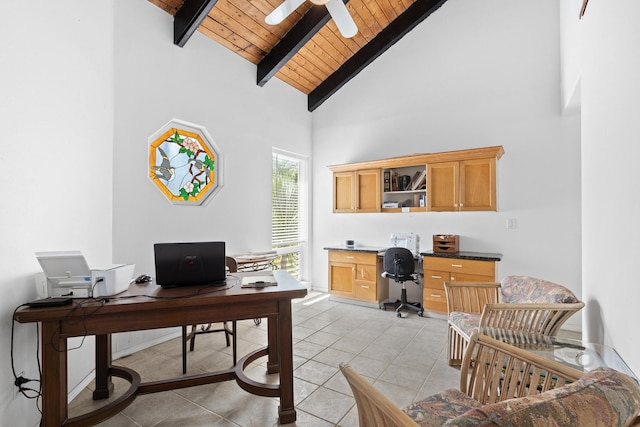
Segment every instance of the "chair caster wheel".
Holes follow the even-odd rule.
[[[423,311],[419,311],[418,314],[419,317],[423,317]]]
[[[401,318],[402,316],[400,312],[397,312],[396,316],[397,314],[397,317]]]

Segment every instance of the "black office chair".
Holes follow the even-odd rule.
[[[385,250],[383,261],[384,272],[382,273],[382,277],[389,278],[402,285],[401,294],[401,299],[393,303],[384,303],[384,309],[390,306],[394,307],[398,317],[401,317],[401,309],[406,308],[412,311],[416,311],[421,318],[423,315],[423,311],[421,303],[411,303],[407,301],[407,297],[405,285],[405,281],[412,281],[419,285],[418,275],[415,272],[415,260],[412,252],[405,248],[397,247],[393,247]]]
[[[236,321],[229,322],[225,321],[220,328],[212,328],[212,324],[202,325],[191,325],[191,332],[187,333],[187,326],[182,326],[182,369],[185,374],[187,370],[187,342],[190,342],[190,351],[194,351],[195,345],[195,339],[197,335],[218,332],[224,332],[227,346],[228,347],[232,345],[233,365],[235,366],[237,362],[237,350],[236,327]],[[237,272],[237,262],[233,257],[226,256],[226,264],[228,272],[232,273]],[[231,323],[231,327],[229,327],[228,323]]]

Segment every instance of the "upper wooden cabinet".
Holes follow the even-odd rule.
[[[336,212],[425,211],[486,211],[497,210],[496,192],[496,173],[497,161],[505,153],[501,145],[474,149],[415,155],[341,165],[329,166],[333,173],[334,196],[333,211]],[[382,209],[382,194],[389,198],[389,191],[383,193],[382,170],[413,171],[415,167],[424,169],[425,165],[427,170],[426,195],[426,207],[420,207],[414,202],[410,208]],[[410,194],[401,193],[398,198],[420,199],[425,190]]]
[[[446,162],[427,164],[427,210],[432,211],[487,211],[496,210],[496,157],[491,158]]]
[[[381,178],[380,169],[367,169],[361,170],[334,173],[333,183],[334,189],[334,199],[333,212],[381,212]]]

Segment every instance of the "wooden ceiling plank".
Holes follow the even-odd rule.
[[[365,43],[374,38],[375,34],[371,29],[369,24],[366,20],[366,18],[363,13],[362,8],[364,8],[364,5],[360,5],[360,7],[350,9],[352,17],[358,28],[358,32],[355,38],[359,35],[365,39]],[[334,27],[335,23],[331,22]]]
[[[389,23],[393,21],[399,14],[395,10],[389,0],[376,0],[377,3],[379,8],[384,14],[388,22]]]
[[[421,0],[414,3],[403,13],[387,27],[382,31],[368,44],[355,54],[336,71],[308,95],[308,111],[313,111],[334,93],[383,53],[440,7],[447,0]]]
[[[253,2],[245,0],[228,0],[229,5],[235,9],[234,13],[239,16],[238,20],[242,22],[250,31],[254,31],[261,35],[262,38],[269,42],[271,47],[266,51],[270,51],[272,46],[275,45],[286,32],[286,27],[280,26],[272,26],[266,25],[264,21],[266,16],[262,9],[258,8]]]
[[[294,80],[299,86],[305,89],[301,91],[308,94],[315,86],[310,83],[306,78],[298,73],[295,68],[284,67],[279,70],[278,75],[277,73],[279,79],[282,76],[286,76],[290,79]]]
[[[213,19],[209,18],[200,26],[198,30],[220,44],[232,51],[237,53],[244,58],[255,64],[259,62],[264,55],[264,53],[253,46],[250,47],[246,47],[247,42],[242,46],[235,44],[240,40],[232,39],[232,34],[229,30]]]
[[[387,16],[383,9],[380,7],[379,3],[375,0],[364,0],[364,4],[374,19],[380,29],[381,30],[387,26],[391,21]]]
[[[325,37],[329,44],[336,47],[348,59],[363,46],[367,44],[368,41],[359,33],[355,36],[349,39],[343,38],[337,29],[335,25],[325,27],[319,34]]]
[[[179,8],[182,3],[182,0],[165,1],[161,0],[147,0],[151,3],[157,6],[172,15],[176,15],[175,14]]]
[[[371,5],[365,0],[363,0],[362,4],[359,10],[360,15],[367,26],[372,35],[369,39],[369,41],[373,39],[386,25],[382,26],[380,24],[378,21],[378,17],[374,14],[377,10],[371,10],[375,5]]]
[[[309,10],[273,48],[258,65],[257,76],[257,85],[264,86],[268,80],[276,74],[278,70],[286,64],[300,49],[305,44],[326,24],[330,17],[326,8],[320,8],[314,7]],[[342,0],[346,3],[350,0]]]
[[[331,73],[323,73],[311,62],[306,58],[298,54],[288,62],[284,68],[286,68],[294,70],[302,76],[308,81],[312,88],[316,87]]]
[[[272,48],[274,41],[272,34],[262,27],[255,25],[255,21],[249,20],[250,22],[242,18],[243,14],[229,2],[225,2],[226,4],[217,8],[214,19],[218,21],[232,32],[240,35],[248,41],[266,53]],[[247,27],[252,24],[254,26]]]
[[[174,14],[174,44],[182,48],[207,16],[211,10],[216,5],[217,0],[192,0],[190,1],[185,1],[178,11]]]
[[[273,29],[274,32],[280,34],[280,37],[288,32],[291,27],[293,27],[312,6],[311,2],[305,2],[285,19],[281,24],[273,26],[266,24],[266,27]],[[248,2],[252,4],[264,14],[260,22],[264,22],[264,18],[269,14],[283,2],[283,0],[278,0],[274,1],[270,0],[251,0]],[[234,0],[237,1],[247,1],[245,0]]]
[[[327,50],[316,42],[317,40],[317,36],[310,40],[305,47],[311,51],[319,60],[329,68],[333,70],[337,69],[343,61],[339,62],[329,54]]]
[[[281,72],[280,72],[276,74],[276,77],[285,83],[288,84],[295,89],[296,89],[302,93],[308,95],[308,94],[312,89],[307,88],[303,86],[296,81],[292,78],[286,75]]]
[[[294,58],[304,58],[307,63],[311,64],[311,73],[315,76],[319,77],[321,81],[325,79],[328,75],[332,74],[335,69],[329,66],[309,48],[305,45]]]
[[[265,27],[264,18],[265,20],[266,15],[263,11],[255,6],[253,2],[248,1],[244,0],[228,0],[228,7],[231,8],[232,7],[237,10],[239,15],[247,15],[243,17],[238,18],[244,21],[249,19],[254,22],[250,24],[244,24],[248,27],[252,28],[257,26],[261,27],[263,31],[273,33]]]
[[[227,7],[216,7],[215,14],[209,16],[227,29],[229,33],[237,34],[251,43],[263,49],[268,49],[269,47],[268,43],[260,37],[260,34],[255,34],[234,16],[234,12],[227,2]]]

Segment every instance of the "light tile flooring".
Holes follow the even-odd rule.
[[[399,406],[444,389],[458,387],[459,370],[448,366],[446,360],[446,324],[444,320],[418,316],[414,313],[404,314],[403,318],[396,317],[395,312],[330,301],[325,294],[311,292],[305,299],[293,301],[294,347],[294,379],[297,422],[288,426],[318,427],[323,426],[357,427],[357,410],[349,387],[338,368],[340,363],[347,362]],[[99,425],[124,427],[143,426],[217,426],[263,427],[277,425],[278,399],[251,395],[243,390],[233,381],[140,396],[119,414]],[[130,367],[140,373],[143,381],[181,376],[181,345],[178,337],[118,360],[114,364]],[[188,374],[229,368],[232,364],[230,348],[226,347],[223,333],[198,335],[194,352],[188,354]],[[251,320],[238,323],[238,357],[266,345],[266,320],[257,326]],[[96,403],[91,400],[91,390],[89,386],[70,405],[70,417],[92,409]],[[249,376],[262,382],[278,382],[277,375],[266,375],[264,367],[266,361],[263,357],[247,368]],[[128,385],[115,377],[116,396]]]

